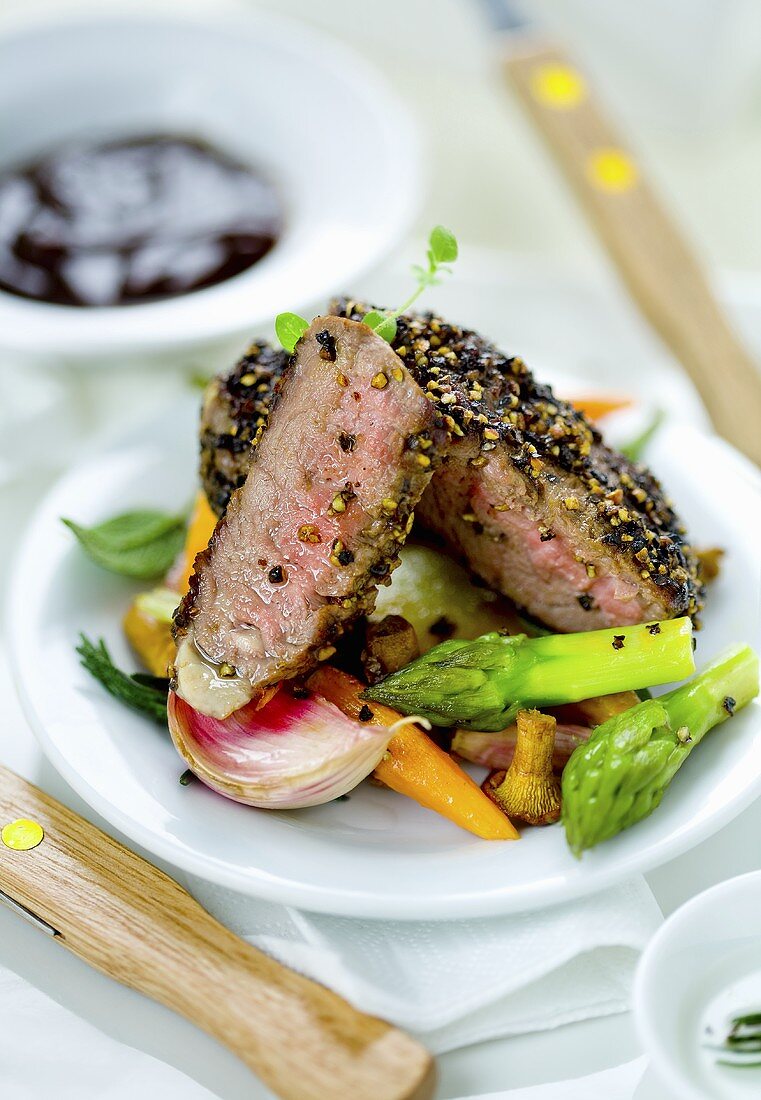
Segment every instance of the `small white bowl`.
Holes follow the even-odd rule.
[[[215,5],[198,12],[159,7],[79,11],[63,17],[50,16],[7,29],[0,39],[0,169],[22,161],[70,139],[91,136],[110,138],[164,131],[198,135],[260,167],[277,183],[285,206],[285,228],[275,248],[251,269],[217,286],[155,303],[105,308],[68,307],[36,302],[0,292],[0,349],[25,355],[108,362],[109,358],[180,350],[246,334],[281,311],[316,305],[334,291],[351,290],[353,280],[387,253],[405,232],[415,211],[419,190],[418,146],[407,112],[373,71],[341,45],[299,23],[259,12]]]
[[[670,916],[650,942],[639,963],[634,986],[634,1011],[638,1034],[656,1069],[676,1100],[747,1100],[761,1096],[761,1068],[717,1066],[713,1053],[702,1046],[706,1021],[719,1011],[752,1007],[744,1001],[754,997],[761,1009],[761,872],[754,872],[725,881],[695,897]],[[733,1000],[732,987],[738,992],[737,1003]]]

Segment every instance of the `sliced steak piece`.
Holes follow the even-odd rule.
[[[606,446],[598,433],[572,405],[556,398],[549,387],[538,384],[521,359],[508,357],[476,334],[430,315],[400,317],[393,347],[441,411],[454,438],[448,459],[435,475],[417,510],[418,520],[445,540],[489,586],[503,593],[555,630],[575,631],[698,613],[703,595],[697,560],[687,543],[684,530],[653,474]],[[334,312],[358,319],[368,307],[345,300],[334,305]]]
[[[695,588],[683,560],[685,551],[672,527],[624,506],[627,499],[613,488],[594,495],[583,478],[567,473],[564,478],[526,476],[516,465],[509,448],[501,440],[484,468],[475,470],[471,462],[481,454],[477,448],[461,448],[442,474],[435,477],[419,509],[420,522],[443,537],[491,587],[506,594],[542,622],[559,631],[586,630],[669,618],[697,611]],[[623,512],[630,517],[625,523],[618,518]],[[621,543],[622,533],[632,541]]]
[[[205,713],[223,716],[280,681],[305,672],[333,653],[332,643],[348,622],[373,608],[378,583],[387,583],[413,519],[413,510],[450,443],[441,415],[388,344],[365,326],[334,316],[316,319],[299,343],[296,354],[284,374],[242,488],[235,490],[207,550],[198,556],[190,590],[177,612],[174,631],[178,641],[176,688],[182,698]]]

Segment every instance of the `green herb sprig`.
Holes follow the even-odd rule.
[[[89,528],[80,525],[68,518],[62,518],[62,522],[72,531],[89,557],[101,567],[116,574],[142,580],[150,580],[165,576],[184,544],[186,524],[185,517],[152,510],[136,510],[123,513]]]
[[[394,340],[397,330],[396,318],[408,310],[428,287],[436,285],[441,281],[440,276],[452,270],[447,266],[458,259],[458,245],[454,233],[439,224],[430,232],[427,253],[427,266],[413,265],[412,271],[417,283],[414,292],[396,310],[382,311],[372,310],[363,316],[363,322],[385,340],[390,343]],[[280,313],[275,319],[275,331],[278,339],[287,352],[293,354],[297,343],[309,326],[309,322],[297,313]]]
[[[728,1066],[743,1067],[761,1067],[761,1011],[754,1011],[732,1017],[728,1022],[728,1026],[721,1040],[717,1043],[710,1032],[708,1040],[703,1043],[705,1047],[714,1051],[717,1063]]]
[[[76,648],[83,666],[110,694],[131,708],[150,717],[166,727],[167,719],[167,700],[169,684],[168,680],[139,673],[131,675],[123,672],[115,666],[103,638],[96,644],[81,633],[80,643]]]
[[[456,261],[458,254],[458,245],[454,234],[442,225],[434,227],[430,234],[427,254],[428,266],[424,267],[420,265],[413,265],[412,271],[417,281],[416,288],[400,307],[392,311],[371,311],[363,316],[363,322],[375,331],[385,340],[390,343],[394,340],[397,331],[396,318],[408,310],[427,288],[441,283],[440,274],[452,272],[447,265]]]

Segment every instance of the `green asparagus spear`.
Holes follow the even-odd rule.
[[[687,617],[655,624],[640,625],[574,634],[541,636],[487,634],[473,641],[452,640],[439,645],[420,658],[365,691],[364,698],[387,705],[403,713],[422,715],[436,725],[455,725],[486,731],[501,730],[512,722],[519,709],[565,704],[594,696],[680,680],[694,671],[691,622]]]
[[[562,817],[569,846],[576,855],[613,836],[650,814],[659,804],[672,777],[708,731],[751,701],[759,691],[758,657],[749,646],[736,646],[684,685],[656,699],[647,700],[599,725],[589,740],[574,751],[564,770],[562,784]]]

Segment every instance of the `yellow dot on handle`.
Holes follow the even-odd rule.
[[[558,63],[545,63],[535,67],[531,77],[531,86],[534,97],[544,105],[561,110],[572,109],[583,101],[587,93],[586,83],[580,73],[569,66]]]
[[[587,176],[592,184],[602,190],[613,193],[621,193],[635,186],[638,180],[638,170],[634,161],[622,150],[611,147],[598,149],[592,153],[587,163]]]
[[[44,829],[37,823],[28,819],[19,819],[5,825],[0,833],[3,844],[8,848],[19,851],[25,851],[35,848],[42,840],[44,836]]]

